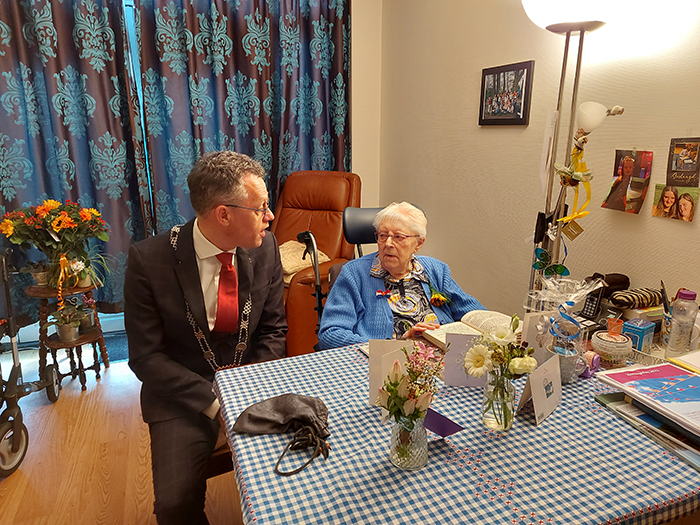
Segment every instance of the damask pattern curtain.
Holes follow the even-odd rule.
[[[48,198],[63,201],[69,199],[83,206],[96,208],[107,222],[111,230],[109,243],[97,243],[100,251],[111,255],[111,272],[97,295],[103,306],[121,302],[127,251],[132,240],[144,237],[142,202],[134,174],[135,161],[125,82],[124,25],[122,0],[0,0],[0,212],[37,204]],[[21,313],[29,314],[22,291],[28,283],[15,283],[13,292]]]
[[[248,154],[265,166],[272,207],[285,179],[291,172],[304,169],[350,171],[349,86],[350,33],[349,0],[137,0],[136,28],[139,36],[147,150],[150,160],[155,231],[162,232],[194,215],[189,203],[186,177],[195,161],[202,153],[213,150],[228,149]]]

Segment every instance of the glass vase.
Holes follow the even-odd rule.
[[[515,389],[511,380],[494,371],[488,373],[487,382],[483,390],[482,418],[483,424],[489,429],[504,432],[512,428],[515,404]]]
[[[427,464],[428,459],[427,436],[427,432],[424,425],[425,418],[417,419],[413,421],[407,418],[400,418],[400,420],[394,422],[391,433],[390,452],[390,461],[396,466],[404,470],[419,470]]]

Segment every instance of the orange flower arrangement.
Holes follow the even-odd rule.
[[[4,215],[0,224],[0,231],[13,243],[26,249],[32,246],[45,253],[51,262],[58,263],[62,258],[88,261],[87,243],[90,238],[96,238],[102,241],[109,241],[108,229],[99,212],[93,208],[85,208],[69,200],[64,204],[55,200],[45,200],[40,205],[17,209]],[[59,271],[57,267],[54,271],[56,278]]]

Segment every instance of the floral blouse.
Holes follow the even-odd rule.
[[[393,315],[394,322],[393,327],[393,332],[396,339],[400,338],[418,322],[438,323],[438,319],[422,286],[421,282],[430,283],[426,272],[417,258],[412,257],[412,269],[406,277],[398,280],[392,277],[388,271],[382,268],[378,255],[374,259],[370,271],[370,275],[384,280],[386,291],[377,291],[385,296]]]

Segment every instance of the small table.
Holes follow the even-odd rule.
[[[682,517],[700,510],[700,474],[595,402],[595,394],[612,390],[594,379],[563,385],[563,400],[555,412],[537,426],[531,405],[517,415],[512,430],[504,434],[486,430],[481,422],[482,389],[444,386],[437,394],[433,407],[466,429],[443,440],[430,432],[428,465],[416,473],[399,470],[390,463],[388,454],[391,425],[380,425],[380,408],[368,406],[368,359],[356,345],[216,372],[215,383],[231,448],[245,523],[506,523],[529,524],[567,523],[588,524],[656,524]],[[299,474],[284,478],[273,473],[275,463],[291,437],[290,433],[256,436],[234,433],[231,429],[238,415],[251,404],[288,392],[322,398],[329,410],[330,458],[318,458]],[[302,464],[309,451],[287,454],[281,467],[285,470]],[[521,392],[525,382],[520,379],[516,389]]]
[[[39,316],[39,377],[44,377],[47,354],[50,350],[60,383],[64,377],[79,377],[81,384],[81,390],[86,390],[86,383],[85,370],[92,370],[96,371],[96,378],[100,379],[100,365],[97,350],[97,345],[105,368],[109,368],[109,358],[96,308],[93,304],[95,327],[91,332],[81,335],[78,339],[68,342],[60,341],[55,333],[48,337],[48,331],[45,325],[48,320],[48,299],[57,298],[58,289],[45,286],[31,285],[24,290],[27,296],[40,299]],[[92,299],[93,284],[87,287],[80,287],[64,288],[63,293],[64,298],[80,294],[84,294],[88,299]],[[56,351],[65,347],[70,363],[70,371],[65,374],[60,372],[57,360]],[[94,359],[93,365],[85,368],[82,362],[82,348],[83,344],[92,344]],[[78,360],[76,365],[74,350]]]

